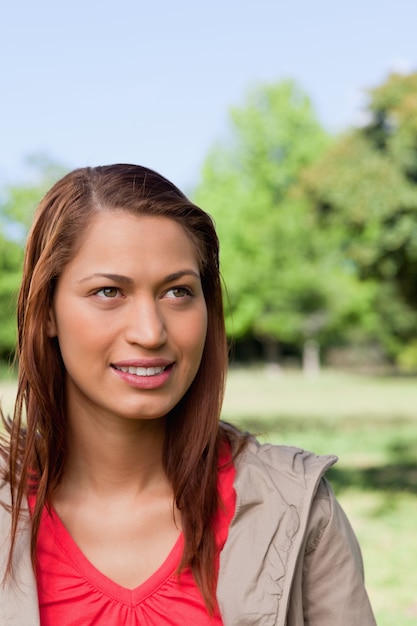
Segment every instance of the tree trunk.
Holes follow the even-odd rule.
[[[263,348],[263,352],[265,365],[268,372],[274,374],[281,372],[280,357],[280,346],[279,341],[271,337],[262,337],[260,341],[261,341]]]
[[[320,371],[320,353],[319,344],[316,340],[311,339],[304,341],[303,352],[303,372],[305,376],[313,377],[319,375]]]

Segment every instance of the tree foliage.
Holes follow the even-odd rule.
[[[319,124],[307,96],[291,81],[261,87],[249,94],[245,107],[231,111],[231,137],[229,143],[217,146],[210,152],[203,169],[202,181],[195,194],[196,201],[212,214],[216,222],[222,246],[221,266],[227,287],[227,326],[229,334],[237,338],[252,335],[264,341],[272,340],[300,345],[308,338],[322,339],[335,333],[370,307],[371,295],[369,289],[358,290],[358,281],[338,249],[338,242],[329,230],[325,232],[317,227],[316,219],[305,196],[296,192],[296,185],[302,171],[316,161],[329,145],[330,140]]]
[[[417,73],[409,76],[392,75],[384,85],[372,91],[369,106],[370,121],[365,127],[353,130],[332,146],[323,159],[310,169],[304,176],[304,183],[324,223],[331,220],[344,228],[344,246],[346,251],[355,262],[364,277],[373,276],[383,280],[395,280],[405,297],[412,306],[417,306],[417,292],[415,288],[415,278],[417,265]]]
[[[36,181],[32,183],[7,185],[2,191],[0,198],[0,359],[6,359],[10,357],[14,350],[16,339],[15,315],[16,299],[20,283],[24,241],[36,206],[45,192],[65,171],[63,167],[44,157],[33,157],[30,161],[34,168]]]
[[[398,353],[404,340],[417,336],[416,316],[417,300],[416,279],[417,267],[417,73],[406,75],[391,74],[383,85],[369,92],[368,121],[364,126],[350,131],[333,144],[322,158],[303,173],[302,184],[313,205],[321,226],[339,230],[339,246],[353,263],[362,279],[378,281],[380,286],[377,297],[380,314],[380,327],[385,343],[393,354]]]
[[[14,348],[16,336],[15,329],[15,317],[16,297],[21,275],[22,248],[16,243],[8,240],[0,234],[0,358],[6,359],[11,354]]]

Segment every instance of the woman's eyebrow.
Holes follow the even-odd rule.
[[[115,282],[117,282],[129,285],[133,284],[133,279],[127,276],[117,274],[109,273],[95,273],[79,280],[78,282],[81,283],[97,278],[105,278]],[[171,282],[179,279],[185,276],[190,275],[200,279],[200,274],[196,271],[192,269],[186,269],[170,274],[163,279],[167,282]]]
[[[170,274],[164,279],[168,282],[174,281],[179,279],[183,277],[184,276],[190,275],[200,279],[200,274],[196,271],[192,269],[186,269]]]
[[[79,280],[78,283],[82,283],[95,278],[105,278],[117,282],[131,285],[133,283],[133,279],[129,277],[122,275],[110,273],[95,273]]]

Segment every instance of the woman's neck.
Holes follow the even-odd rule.
[[[112,493],[129,495],[134,497],[142,492],[162,485],[166,488],[168,481],[163,466],[162,455],[165,430],[165,418],[146,420],[134,420],[81,412],[75,413],[69,410],[68,449],[62,487],[66,489],[87,491],[110,498]]]

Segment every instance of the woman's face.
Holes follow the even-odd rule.
[[[69,417],[91,414],[113,418],[158,418],[167,414],[185,394],[198,371],[205,342],[207,325],[207,311],[201,284],[198,261],[192,245],[184,230],[174,221],[166,217],[136,216],[124,211],[113,213],[104,211],[96,214],[83,235],[78,252],[65,268],[58,282],[48,325],[48,336],[57,337],[66,371],[67,397]]]

